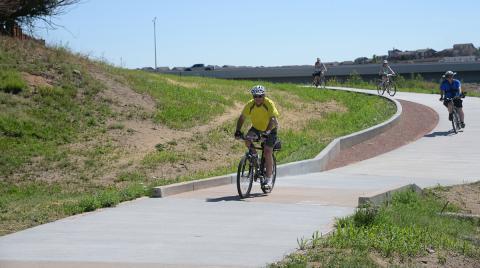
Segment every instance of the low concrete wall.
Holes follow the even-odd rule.
[[[390,202],[394,193],[408,190],[412,190],[416,192],[418,194],[422,194],[423,190],[418,186],[415,184],[409,184],[389,191],[383,192],[369,196],[365,197],[359,197],[358,203],[358,207],[360,207],[367,204],[375,206],[379,206],[386,202]]]
[[[397,112],[387,121],[367,129],[344,136],[335,139],[324,148],[315,158],[311,159],[284,164],[277,166],[277,171],[278,177],[311,173],[325,170],[327,163],[339,154],[341,150],[360,143],[382,133],[395,125],[399,121],[402,111],[402,107],[400,103],[392,98],[383,95],[383,97],[396,104]],[[153,197],[164,197],[188,191],[191,191],[233,183],[236,183],[236,174],[229,174],[227,175],[186,182],[163,186],[155,187],[153,193]],[[352,89],[336,87],[329,87],[330,89],[339,90],[351,91],[364,94],[378,95],[374,93],[365,92]]]

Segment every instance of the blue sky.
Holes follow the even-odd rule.
[[[64,27],[47,31],[39,29],[35,33],[50,44],[67,46],[74,51],[89,55],[94,58],[103,58],[114,64],[131,68],[154,66],[153,18],[157,16],[157,66],[190,66],[195,63],[222,65],[272,66],[312,64],[317,56],[324,61],[337,61],[352,60],[361,56],[384,55],[390,49],[412,50],[429,47],[438,50],[451,47],[455,43],[471,43],[480,47],[480,0],[435,1],[405,0],[391,1],[369,0],[338,0],[334,1],[316,0],[245,0],[239,1],[223,0],[139,0],[135,1],[119,0],[84,0],[64,14],[53,21]]]

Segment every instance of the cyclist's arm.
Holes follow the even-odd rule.
[[[242,127],[245,120],[245,116],[242,114],[241,114],[237,121],[236,131],[240,131]]]
[[[327,69],[325,64],[322,64],[323,70],[325,72],[327,72]]]
[[[395,75],[395,72],[393,70],[389,65],[388,68],[392,75]]]
[[[444,92],[443,83],[442,83],[439,88],[440,92],[440,93],[441,99],[440,97],[441,100],[444,99]]]
[[[274,116],[272,117],[271,117],[268,125],[266,131],[270,131],[275,128],[278,127],[278,122],[275,116]]]

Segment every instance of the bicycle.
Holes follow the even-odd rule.
[[[312,84],[317,88],[320,86],[321,88],[325,88],[326,87],[326,83],[325,74],[322,72],[321,72],[318,71],[313,74],[313,80]]]
[[[385,82],[384,83],[382,79],[380,79],[378,84],[377,85],[377,92],[379,95],[383,95],[386,90],[388,94],[393,97],[396,94],[397,90],[396,85],[393,79],[393,77],[396,75],[390,74],[386,74],[387,78]]]
[[[455,99],[465,98],[465,93],[463,93],[459,96],[456,96],[452,98],[445,98],[445,101],[448,103],[452,102],[452,125],[453,131],[456,135],[459,132],[462,127],[461,124],[460,116],[458,111],[458,107],[455,106],[453,102],[454,102]]]
[[[272,166],[272,175],[271,180],[268,185],[265,182],[265,175],[266,171],[264,153],[264,145],[265,139],[254,136],[248,136],[246,137],[242,135],[239,139],[250,141],[251,145],[248,150],[239,162],[237,174],[237,190],[240,198],[247,198],[250,194],[252,188],[253,182],[260,182],[262,192],[266,194],[270,193],[274,188],[276,177],[276,163],[275,152],[281,150],[281,143],[278,139],[274,146],[272,154],[273,161]],[[261,150],[261,155],[259,159],[258,154],[254,153],[254,149],[258,149]],[[253,142],[260,142],[260,146],[255,146]]]

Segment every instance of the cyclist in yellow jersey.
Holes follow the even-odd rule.
[[[251,119],[252,125],[247,134],[247,136],[254,134],[261,138],[261,136],[266,137],[264,149],[266,172],[265,184],[269,184],[271,180],[273,160],[272,156],[273,148],[277,139],[277,135],[278,123],[277,118],[279,114],[275,106],[274,102],[265,96],[266,90],[264,86],[258,85],[251,88],[251,93],[253,97],[245,106],[237,122],[235,138],[239,138],[243,135],[241,131],[244,122],[247,117]],[[247,148],[250,148],[250,141],[245,141]]]

